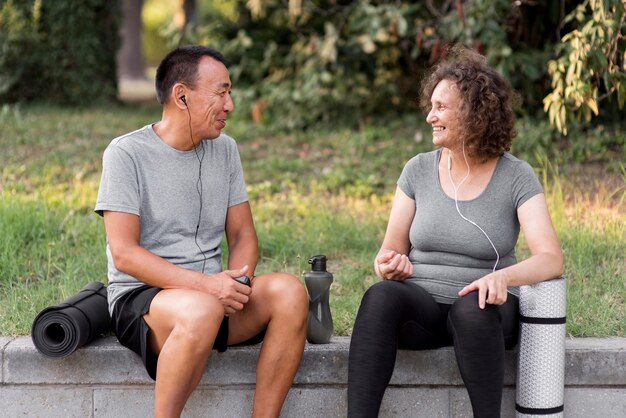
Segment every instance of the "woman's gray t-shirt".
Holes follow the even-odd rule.
[[[104,210],[129,213],[140,217],[140,246],[178,266],[195,271],[202,271],[204,263],[204,273],[213,274],[221,271],[221,243],[225,229],[227,208],[248,201],[240,158],[235,141],[226,134],[212,140],[205,140],[193,151],[180,151],[169,146],[158,137],[150,124],[140,129],[115,139],[110,143],[103,155],[103,170],[95,210],[101,216]],[[108,274],[108,297],[110,311],[120,296],[144,284],[135,278],[116,269],[107,242]],[[202,208],[200,221],[200,199],[198,188],[202,187]],[[201,184],[199,180],[199,156],[202,160]],[[198,222],[197,245],[195,239]]]
[[[409,237],[411,246],[409,257],[413,265],[413,274],[407,281],[416,283],[425,289],[440,303],[452,304],[462,288],[473,281],[491,273],[496,260],[496,253],[488,240],[478,228],[460,217],[455,206],[455,201],[444,192],[439,181],[438,166],[441,155],[441,150],[416,155],[406,164],[398,181],[398,185],[405,194],[415,201],[416,211],[410,229]],[[516,263],[515,248],[520,228],[516,210],[530,198],[544,191],[530,165],[506,152],[499,159],[491,179],[483,192],[477,198],[458,202],[459,209],[463,215],[480,226],[494,243],[500,255],[497,269],[505,268]],[[510,288],[509,292],[519,296],[518,288]]]

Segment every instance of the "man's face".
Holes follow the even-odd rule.
[[[192,118],[194,136],[203,139],[214,139],[218,137],[225,126],[228,114],[234,110],[234,104],[231,97],[231,83],[228,71],[222,63],[209,57],[203,57],[198,64],[198,78],[195,88],[188,93],[186,98]]]

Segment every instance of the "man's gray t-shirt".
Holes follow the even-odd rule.
[[[104,210],[129,213],[140,216],[140,246],[178,266],[195,271],[202,271],[204,258],[206,256],[205,273],[214,274],[221,271],[221,243],[225,229],[227,208],[248,201],[240,158],[235,141],[224,134],[215,139],[202,141],[195,151],[180,151],[169,146],[158,137],[150,124],[138,130],[114,139],[104,152],[102,176],[95,211],[102,216]],[[120,296],[144,284],[135,278],[119,271],[115,268],[107,241],[108,275],[108,296],[110,312]],[[200,220],[200,197],[198,191],[201,185],[203,201]],[[199,162],[198,157],[202,158],[201,182],[199,182]],[[198,222],[197,246],[195,238]]]
[[[416,283],[427,290],[439,303],[453,303],[462,287],[490,273],[496,261],[496,253],[488,240],[478,228],[461,218],[456,209],[454,200],[443,191],[439,180],[438,165],[441,155],[441,150],[416,155],[406,164],[397,184],[405,194],[415,201],[416,211],[410,229],[409,237],[411,246],[409,258],[413,265],[413,274],[407,281]],[[485,190],[477,198],[458,202],[459,209],[463,215],[480,226],[494,243],[500,255],[497,269],[505,268],[516,263],[515,248],[520,228],[516,210],[530,198],[544,191],[530,165],[505,152],[498,160],[495,170]],[[519,296],[519,288],[509,288],[509,292]]]

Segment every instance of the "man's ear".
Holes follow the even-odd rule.
[[[187,92],[187,86],[181,83],[176,83],[172,88],[170,96],[170,99],[175,106],[182,109],[188,109]]]

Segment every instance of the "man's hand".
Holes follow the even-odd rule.
[[[226,270],[210,277],[207,283],[211,285],[209,292],[215,295],[224,306],[225,315],[230,315],[242,310],[244,306],[249,300],[249,295],[253,292],[251,288],[233,279],[246,275],[249,266],[245,265],[242,269],[234,270]]]
[[[479,308],[484,309],[485,303],[497,305],[501,305],[505,303],[507,299],[508,280],[508,276],[506,272],[501,270],[489,274],[477,280],[464,287],[458,294],[459,296],[463,296],[473,291],[478,291]]]
[[[407,255],[398,253],[392,250],[386,253],[380,254],[376,257],[377,269],[381,278],[385,280],[391,280],[402,281],[411,276],[413,270],[413,266]]]

